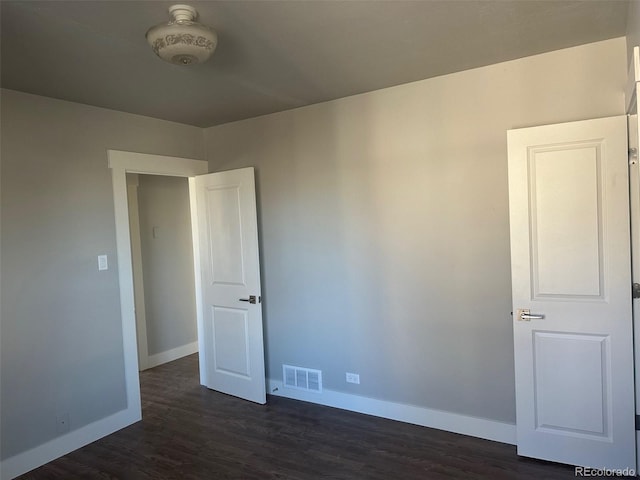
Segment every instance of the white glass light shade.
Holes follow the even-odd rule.
[[[213,53],[217,45],[217,35],[211,28],[196,22],[197,12],[194,8],[186,5],[174,5],[169,8],[169,12],[173,19],[166,24],[160,24],[149,29],[146,35],[147,40],[156,54],[165,61],[180,65],[190,65],[205,62]]]

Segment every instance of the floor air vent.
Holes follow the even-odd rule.
[[[320,393],[322,392],[322,371],[287,365],[283,365],[283,382],[285,387]]]

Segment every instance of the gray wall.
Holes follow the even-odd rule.
[[[2,273],[0,367],[1,389],[1,457],[5,459],[57,437],[57,416],[68,412],[71,430],[125,409],[124,371],[111,173],[107,166],[107,148],[202,159],[202,131],[194,127],[6,90],[1,91],[1,175],[2,241],[0,256]],[[110,270],[97,272],[97,254],[108,254]]]
[[[145,175],[139,175],[138,194],[146,319],[148,352],[150,356],[197,341],[193,257],[188,182],[187,178]],[[152,235],[155,226],[157,233],[156,238]]]
[[[626,82],[625,39],[621,38],[513,61],[212,128],[205,131],[206,150],[211,172],[254,165],[257,173],[268,376],[280,380],[282,363],[322,369],[325,388],[381,399],[514,423],[515,419],[513,350],[511,312],[506,130],[512,128],[624,114],[624,87]],[[361,385],[345,384],[345,371],[360,373]]]

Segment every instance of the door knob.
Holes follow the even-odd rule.
[[[260,300],[260,298],[255,296],[256,295],[250,295],[249,298],[240,298],[239,301],[251,303],[249,304],[255,304],[259,302]]]
[[[544,319],[546,315],[542,314],[531,314],[529,309],[518,309],[517,311],[517,315],[516,317],[518,321],[529,321],[533,319]]]

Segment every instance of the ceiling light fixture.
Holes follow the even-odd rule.
[[[167,23],[154,26],[147,31],[146,38],[155,53],[162,59],[168,62],[179,65],[191,65],[205,62],[213,53],[217,45],[217,36],[214,30],[195,21],[198,16],[196,9],[187,5],[178,4],[169,7],[168,11],[172,19]]]

